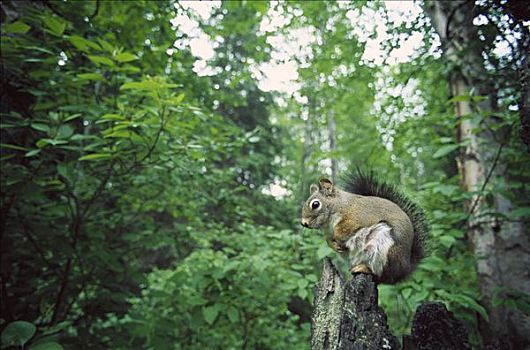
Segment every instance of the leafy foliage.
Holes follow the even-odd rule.
[[[448,67],[445,58],[429,50],[434,37],[424,14],[407,25],[393,25],[388,18],[389,37],[384,46],[386,55],[400,46],[400,37],[422,31],[425,40],[417,55],[405,63],[381,66],[364,57],[368,38],[378,36],[358,19],[387,11],[379,2],[226,2],[214,7],[207,19],[180,3],[168,0],[119,2],[95,1],[2,2],[2,20],[1,187],[1,314],[2,346],[35,349],[87,348],[260,348],[264,349],[307,348],[313,284],[318,280],[320,259],[335,255],[317,232],[298,230],[299,205],[305,198],[309,182],[329,169],[329,158],[337,159],[340,171],[353,164],[370,168],[404,188],[427,211],[432,229],[431,252],[411,279],[397,286],[380,286],[381,301],[395,333],[407,333],[415,307],[424,300],[441,300],[474,331],[478,320],[489,318],[481,302],[474,265],[476,260],[467,247],[464,226],[469,217],[463,206],[474,194],[460,191],[455,158],[465,145],[454,140],[453,103],[465,99],[482,102],[482,95],[449,97],[446,82]],[[509,215],[490,214],[500,221],[529,221],[527,159],[513,130],[519,117],[512,107],[518,93],[509,84],[501,85],[496,125],[489,124],[490,116],[478,113],[469,116],[478,132],[489,127],[503,133],[498,163],[509,169],[506,180],[494,174],[480,194],[488,200],[497,191],[517,205]],[[292,96],[264,90],[260,85],[260,65],[291,60],[298,64],[297,90]],[[196,30],[213,42],[214,55],[206,62],[209,72],[198,74],[198,58],[190,43]],[[293,33],[306,33],[308,39],[291,58],[280,55],[274,43],[283,35],[289,40],[297,40]],[[528,311],[528,296],[499,287],[496,303]],[[509,61],[490,57],[496,68],[488,73],[502,82],[509,80],[502,74],[514,74]],[[279,13],[284,16],[284,24],[267,30],[263,24]],[[336,122],[336,148],[330,147],[330,115]],[[176,17],[190,17],[198,26],[190,32]],[[280,186],[288,194],[284,198],[269,195],[273,186]],[[492,15],[499,24],[503,15],[498,9]]]

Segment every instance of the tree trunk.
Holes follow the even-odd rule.
[[[520,134],[522,141],[526,144],[527,148],[527,152],[530,152],[530,47],[528,47],[525,54],[525,64],[521,73],[521,82],[523,94],[520,103],[520,122],[521,120]]]
[[[497,221],[488,214],[493,209],[498,213],[509,214],[512,209],[510,201],[497,193],[493,193],[493,208],[486,201],[482,193],[494,174],[505,176],[503,167],[496,165],[503,146],[496,144],[492,133],[485,131],[476,132],[467,116],[478,111],[491,113],[491,107],[495,102],[492,98],[486,77],[480,44],[476,29],[473,24],[474,14],[474,1],[437,1],[426,3],[425,7],[441,40],[445,55],[454,68],[450,75],[450,86],[453,96],[469,96],[472,89],[489,98],[484,102],[475,105],[470,98],[455,103],[455,114],[459,121],[456,132],[456,142],[466,146],[458,160],[459,170],[463,189],[474,194],[466,205],[466,209],[470,215],[467,232],[467,236],[475,255],[479,287],[490,318],[489,323],[482,319],[479,326],[484,342],[499,348],[521,348],[530,344],[530,320],[519,311],[508,311],[503,305],[493,306],[493,299],[503,298],[502,294],[496,295],[500,287],[528,293],[530,288],[527,273],[530,268],[530,244],[523,225]],[[495,120],[489,118],[486,122],[494,124]]]
[[[386,316],[384,312],[378,305],[378,291],[372,275],[357,274],[349,281],[345,282],[330,260],[325,258],[321,278],[315,289],[315,306],[312,318],[311,337],[311,350],[352,349],[399,349],[399,342],[390,332],[386,323]]]

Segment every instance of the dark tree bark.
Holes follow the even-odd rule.
[[[439,303],[424,303],[418,307],[413,322],[411,336],[404,339],[404,350],[415,349],[419,350],[442,349],[465,350],[471,349],[468,339],[468,333],[463,323],[454,317],[452,313],[447,310],[443,304]]]
[[[521,121],[520,134],[522,141],[526,144],[528,153],[530,153],[530,47],[528,47],[526,51],[525,58],[525,64],[521,73],[522,97],[520,103],[520,119]]]
[[[388,328],[386,314],[378,305],[378,293],[377,284],[372,275],[362,274],[355,274],[350,281],[344,281],[330,260],[325,258],[321,278],[315,289],[314,311],[312,316],[311,337],[311,350],[343,350],[400,349],[400,345],[396,337],[392,335]],[[424,303],[418,309],[413,320],[412,335],[403,337],[403,350],[424,350],[437,349],[466,350],[471,349],[469,344],[467,331],[463,323],[455,318],[441,303]]]
[[[323,349],[400,349],[399,342],[390,332],[387,325],[385,312],[378,306],[378,295],[377,286],[372,275],[357,274],[350,280],[345,282],[329,259],[325,259],[321,278],[315,289],[315,307],[312,318],[311,345],[312,350]]]

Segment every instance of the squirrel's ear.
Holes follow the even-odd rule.
[[[318,191],[319,189],[317,185],[315,184],[311,184],[309,189],[310,195]]]
[[[319,181],[320,186],[323,191],[328,195],[332,194],[334,190],[334,189],[332,181],[327,178],[321,178]]]

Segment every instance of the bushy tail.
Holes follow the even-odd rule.
[[[403,194],[393,185],[378,180],[373,171],[366,173],[358,168],[351,173],[349,177],[344,179],[345,184],[344,189],[348,192],[366,196],[373,196],[387,199],[397,204],[409,217],[412,223],[414,231],[414,237],[412,246],[411,261],[415,265],[419,263],[421,259],[427,255],[427,238],[429,230],[423,210]]]

